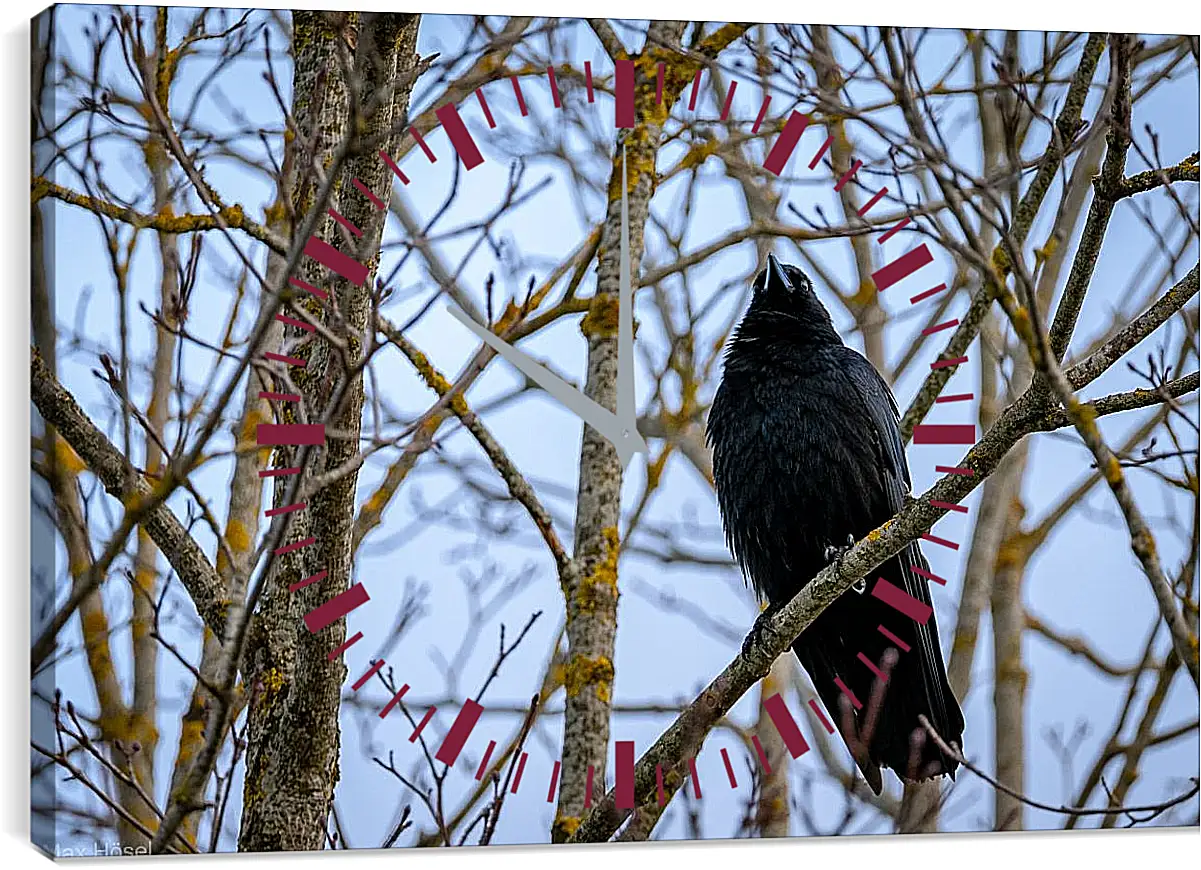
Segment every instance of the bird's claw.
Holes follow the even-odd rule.
[[[845,545],[841,546],[830,544],[825,547],[824,554],[828,565],[841,560],[853,547],[855,543],[854,535],[848,534]]]
[[[752,626],[747,636],[744,640],[741,651],[744,656],[748,654],[751,648],[758,644],[762,639],[773,617],[781,609],[780,605],[770,604],[763,609]]]
[[[855,543],[854,535],[848,534],[845,546],[826,545],[824,553],[828,565],[832,565],[840,562],[853,547]],[[851,588],[857,593],[862,595],[866,590],[866,578],[861,578],[854,583]]]

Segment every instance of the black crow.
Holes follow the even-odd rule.
[[[888,386],[867,359],[844,344],[806,274],[769,255],[767,267],[755,278],[751,303],[727,347],[722,380],[709,413],[706,436],[712,449],[715,486],[727,542],[746,577],[767,605],[748,641],[756,636],[768,618],[853,543],[894,515],[903,506],[911,485],[900,432],[898,409]],[[840,680],[861,705],[853,714],[854,733],[843,736],[873,792],[881,792],[880,766],[891,768],[906,782],[954,773],[958,764],[927,738],[917,718],[923,713],[944,740],[961,748],[964,717],[948,683],[933,613],[923,625],[871,594],[878,577],[929,606],[928,564],[915,541],[834,602],[801,635],[791,646],[827,708],[840,725],[851,708],[836,680]],[[895,659],[879,705],[869,703],[876,676],[859,654],[875,665]]]

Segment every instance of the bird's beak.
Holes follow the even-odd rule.
[[[766,286],[771,286],[776,284],[790,290],[794,287],[779,262],[774,255],[769,253],[766,270],[767,274]]]

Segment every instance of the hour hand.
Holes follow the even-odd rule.
[[[622,162],[622,187],[618,309],[619,313],[616,413],[610,411],[567,383],[518,349],[507,343],[455,306],[449,308],[451,314],[505,359],[530,378],[609,441],[615,448],[624,469],[636,453],[648,453],[648,445],[637,430],[634,387],[633,320],[633,298],[629,249],[628,191],[625,154],[623,145]]]
[[[536,382],[548,393],[612,443],[624,468],[636,453],[649,451],[645,441],[637,431],[634,420],[625,421],[566,382],[524,353],[497,336],[456,306],[449,306],[448,311],[481,340],[524,374]]]

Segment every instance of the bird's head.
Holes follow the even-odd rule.
[[[766,266],[758,273],[752,285],[752,299],[741,331],[759,332],[765,331],[803,341],[810,340],[819,342],[830,341],[841,342],[826,309],[817,296],[810,278],[798,267],[781,263],[773,254],[769,254]]]

